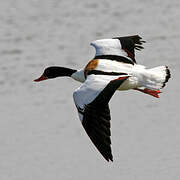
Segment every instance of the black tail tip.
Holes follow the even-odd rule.
[[[165,80],[162,87],[165,87],[166,84],[171,77],[171,74],[169,69],[167,65],[166,67],[166,75]]]

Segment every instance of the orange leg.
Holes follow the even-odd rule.
[[[146,89],[140,89],[136,88],[134,89],[144,93],[148,94],[157,98],[161,97],[159,95],[159,93],[163,93],[159,90],[153,90],[145,88]]]

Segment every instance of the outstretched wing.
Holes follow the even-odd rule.
[[[121,62],[133,64],[136,63],[135,56],[135,49],[138,50],[144,49],[143,48],[142,44],[146,41],[143,41],[141,37],[139,35],[135,35],[133,36],[116,37],[112,39],[103,39],[97,40],[92,42],[91,45],[95,47],[96,51],[95,59],[96,58],[103,59],[107,59],[116,60]]]
[[[85,82],[75,91],[73,95],[75,103],[76,106],[79,114],[80,119],[85,130],[91,140],[102,155],[108,162],[109,160],[113,161],[113,158],[111,148],[111,142],[110,135],[111,137],[110,126],[110,111],[108,103],[118,87],[129,77],[127,76],[116,76],[94,75],[89,75]]]

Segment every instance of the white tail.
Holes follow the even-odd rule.
[[[148,70],[149,74],[149,77],[147,82],[146,83],[146,87],[150,89],[158,90],[163,88],[166,84],[171,76],[170,71],[167,66],[157,66],[159,67],[152,68]]]

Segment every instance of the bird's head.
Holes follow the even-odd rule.
[[[35,82],[39,82],[40,81],[54,78],[58,77],[67,76],[71,76],[75,71],[76,73],[76,70],[68,68],[55,66],[51,66],[51,67],[46,68],[43,73],[39,78],[34,80]]]

